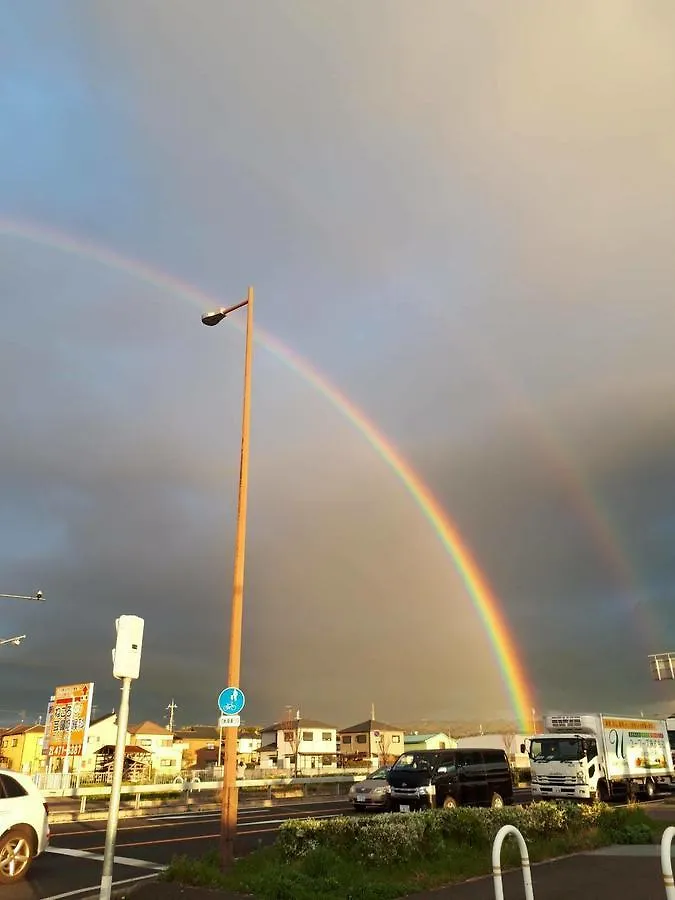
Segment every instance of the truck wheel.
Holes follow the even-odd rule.
[[[648,779],[645,785],[645,794],[648,799],[653,799],[656,794],[656,785],[652,779]]]
[[[504,807],[504,801],[500,794],[495,792],[492,796],[491,803],[491,807],[494,809],[500,809]]]
[[[596,801],[598,802],[605,803],[609,802],[609,794],[606,783],[604,781],[600,781],[597,786]]]
[[[457,808],[458,805],[456,800],[451,796],[447,795],[444,799],[443,804],[443,808],[448,809],[452,809]]]

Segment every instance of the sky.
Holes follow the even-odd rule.
[[[501,605],[538,712],[587,709],[633,713],[675,705],[675,686],[651,683],[646,654],[675,649],[675,415],[674,329],[675,234],[675,10],[669,0],[614,1],[488,0],[248,0],[98,0],[0,0],[5,39],[0,68],[0,373],[0,593],[45,592],[45,604],[2,600],[0,637],[27,633],[23,645],[0,647],[0,722],[42,715],[55,685],[93,680],[98,715],[116,707],[119,695],[110,659],[116,616],[135,613],[145,618],[142,670],[132,694],[132,718],[161,721],[175,698],[177,723],[214,721],[226,676],[243,377],[243,318],[204,330],[200,297],[170,288],[172,278],[196,288],[211,308],[236,302],[256,286],[255,325],[298,355],[349,398],[417,471],[462,536]],[[266,725],[289,707],[342,728],[375,714],[390,721],[511,717],[511,698],[489,636],[450,555],[408,491],[353,423],[265,343],[257,343],[253,364],[252,437],[241,685],[248,697],[244,720]],[[94,247],[141,263],[166,276],[148,281],[126,267],[106,265]]]

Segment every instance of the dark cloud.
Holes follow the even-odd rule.
[[[2,64],[5,104],[0,216],[37,221],[100,242],[197,285],[228,303],[255,282],[259,323],[308,358],[366,411],[424,475],[465,536],[501,601],[542,706],[605,705],[629,709],[656,701],[643,655],[675,638],[669,615],[673,579],[672,350],[674,91],[671,3],[586,3],[582,14],[540,0],[470,3],[347,2],[329,6],[307,1],[234,4],[73,3],[73,16],[53,16],[40,3],[2,4],[10,40]],[[134,702],[139,714],[158,718],[173,695],[184,719],[211,718],[225,672],[240,419],[242,337],[237,328],[201,329],[196,303],[88,259],[11,233],[0,233],[0,294],[2,301],[0,434],[0,590],[46,590],[47,605],[3,604],[3,631],[26,630],[31,640],[0,655],[4,686],[16,705],[39,713],[56,682],[92,678],[102,707],[116,701],[109,654],[115,616],[128,611],[146,616],[146,652]],[[243,666],[253,719],[276,718],[288,703],[338,723],[366,714],[373,700],[384,717],[483,717],[508,710],[508,697],[486,634],[454,567],[428,521],[366,440],[316,390],[261,346],[255,356],[254,425]]]

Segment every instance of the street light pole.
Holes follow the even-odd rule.
[[[245,306],[247,310],[244,371],[240,466],[234,559],[227,686],[240,688],[241,653],[247,510],[250,431],[250,413],[254,296],[253,288],[249,286],[246,300],[227,308],[202,316],[203,324],[212,326],[217,324],[230,313]],[[234,845],[237,829],[238,801],[237,774],[237,744],[238,728],[226,726],[224,745],[224,772],[219,845],[222,868],[230,867],[234,861]]]

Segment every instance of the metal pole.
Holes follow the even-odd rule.
[[[251,376],[253,341],[253,322],[254,290],[249,286],[246,303],[247,311],[240,466],[231,612],[228,672],[227,687],[240,687],[241,646],[243,607],[249,456]],[[234,843],[236,835],[238,808],[238,789],[236,784],[237,754],[237,727],[226,727],[224,745],[224,778],[221,810],[220,847],[221,864],[225,869],[234,863]]]
[[[119,813],[121,787],[123,778],[123,769],[128,721],[131,677],[122,678],[121,699],[118,715],[117,732],[112,783],[106,832],[100,895],[100,900],[110,900],[112,888],[115,845]]]
[[[222,738],[223,731],[222,726],[219,725],[219,742],[218,749],[217,766],[220,768],[222,760],[222,750],[223,736]]]

